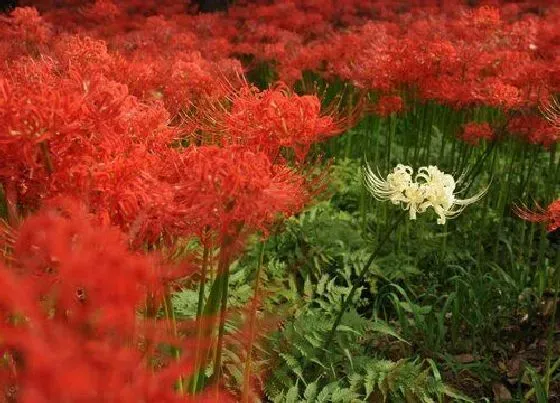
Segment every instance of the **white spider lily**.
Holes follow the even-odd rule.
[[[394,204],[398,204],[407,200],[404,192],[413,184],[413,169],[409,166],[399,164],[394,169],[393,173],[389,173],[386,180],[381,179],[380,176],[373,174],[368,164],[364,178],[370,191],[375,198],[379,200],[389,200]]]
[[[419,167],[417,175],[413,178],[413,171],[411,167],[399,164],[384,180],[379,174],[375,175],[368,164],[364,169],[364,177],[367,188],[374,197],[379,200],[388,200],[395,204],[399,204],[410,213],[408,217],[412,220],[416,219],[417,213],[423,213],[431,206],[438,216],[437,223],[444,224],[449,219],[454,218],[462,212],[466,206],[477,201],[485,194],[485,190],[467,199],[457,199],[456,195],[460,192],[455,191],[460,180],[456,182],[452,175],[442,172],[435,166]]]

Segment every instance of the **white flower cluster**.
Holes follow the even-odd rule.
[[[409,212],[409,218],[412,220],[416,219],[417,213],[423,213],[431,206],[438,216],[437,224],[445,224],[446,220],[453,218],[460,214],[466,206],[479,200],[485,194],[485,190],[467,199],[457,199],[456,185],[461,181],[456,182],[452,175],[442,172],[435,166],[419,167],[418,172],[414,177],[414,170],[409,166],[399,164],[394,169],[392,173],[388,174],[386,179],[382,179],[380,175],[373,172],[368,164],[364,169],[364,177],[367,188],[374,197],[379,200],[388,200],[396,205],[400,205]]]

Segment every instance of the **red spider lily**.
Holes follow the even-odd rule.
[[[79,131],[83,110],[81,94],[72,89],[67,81],[55,79],[52,63],[22,63],[13,64],[10,79],[0,77],[0,121],[2,125],[0,132],[0,158],[7,163],[0,168],[0,180],[5,188],[13,192],[14,200],[26,198],[36,201],[43,192],[49,175],[54,169],[52,156],[48,149],[48,143],[59,136],[74,138]]]
[[[374,108],[375,113],[382,117],[386,117],[394,113],[398,113],[404,109],[404,102],[400,96],[381,96],[377,102]]]
[[[176,131],[167,126],[169,115],[160,102],[143,104],[129,94],[125,85],[109,80],[100,74],[86,75],[73,71],[69,72],[70,77],[59,77],[50,63],[21,64],[13,65],[10,80],[0,80],[0,116],[4,129],[0,133],[0,156],[11,163],[0,167],[0,177],[9,199],[9,206],[24,204],[26,208],[33,208],[43,200],[63,194],[71,195],[85,200],[93,211],[101,214],[106,213],[109,221],[125,230],[134,232],[138,240],[152,242],[161,235],[162,227],[158,223],[165,222],[166,206],[172,198],[168,184],[158,182],[154,175],[161,163],[160,153],[166,152],[169,144],[176,135]],[[17,215],[12,207],[10,217]]]
[[[481,140],[486,140],[490,141],[494,138],[495,134],[491,126],[487,123],[482,123],[473,122],[463,125],[462,132],[459,137],[464,141],[472,145],[476,145],[480,143]]]
[[[539,206],[538,205],[535,211],[531,211],[526,208],[517,208],[516,211],[517,215],[522,219],[534,222],[542,222],[546,224],[548,232],[552,232],[560,228],[560,199],[553,202],[545,209]]]
[[[121,14],[122,10],[110,0],[96,0],[94,4],[88,7],[83,10],[83,15],[87,18],[93,21],[100,23],[106,23],[114,20]]]
[[[115,57],[108,52],[106,41],[96,40],[87,36],[83,37],[78,35],[63,35],[60,39],[53,43],[53,52],[57,59],[65,70],[73,69],[86,76],[93,73],[110,72],[112,69]]]
[[[20,56],[27,55],[38,56],[43,48],[51,38],[52,30],[48,23],[46,23],[35,8],[31,7],[22,7],[14,9],[9,17],[0,16],[0,36],[8,48],[6,56],[10,56],[6,60]]]
[[[519,90],[520,89],[515,86],[505,83],[500,79],[493,78],[486,80],[472,92],[473,99],[487,105],[497,107],[502,107],[505,109],[512,109],[520,107],[524,103]]]
[[[100,1],[86,10],[77,10],[76,3],[67,8],[52,8],[45,13],[45,20],[55,22],[66,30],[105,40],[131,63],[136,64],[130,71],[145,69],[141,75],[126,74],[127,68],[112,73],[123,76],[121,82],[134,82],[132,93],[164,94],[164,87],[168,88],[170,101],[163,99],[173,115],[189,102],[184,97],[197,92],[192,86],[174,85],[170,77],[185,79],[189,74],[202,89],[209,88],[206,78],[207,66],[223,68],[222,62],[234,63],[229,57],[234,52],[249,53],[256,58],[252,62],[273,61],[278,72],[290,82],[300,78],[303,70],[313,70],[327,77],[339,76],[365,88],[393,91],[402,87],[414,87],[422,97],[457,105],[487,104],[506,109],[534,106],[544,97],[559,89],[556,36],[558,9],[551,5],[543,15],[530,15],[526,4],[513,5],[495,2],[493,7],[470,8],[458,1],[440,6],[433,2],[412,3],[404,10],[398,10],[393,2],[381,1],[366,6],[362,0],[350,0],[342,3],[326,0],[318,7],[312,2],[293,2],[233,8],[227,17],[222,15],[191,16],[183,14],[169,15],[169,11],[177,8],[179,4],[129,1],[122,3],[118,14],[110,1]],[[181,54],[190,54],[200,48],[202,59],[197,66],[182,66],[182,72],[170,68],[176,63],[187,62]],[[83,23],[96,18],[94,10],[98,8],[113,17],[100,24]],[[140,60],[155,64],[150,66],[139,66]]]
[[[241,76],[242,68],[240,62],[230,59],[223,59],[212,61],[203,58],[199,52],[190,52],[178,51],[169,56],[162,56],[159,52],[153,55],[145,50],[138,49],[128,58],[115,59],[117,69],[113,70],[112,75],[116,80],[127,84],[132,94],[146,100],[161,99],[172,117],[177,116],[181,111],[190,109],[193,105],[197,105],[203,100],[211,99],[215,101],[226,96],[234,89],[241,85]]]
[[[182,375],[187,375],[192,371],[193,343],[186,340],[180,340],[168,333],[169,325],[163,320],[159,323],[143,322],[136,313],[148,294],[163,286],[157,262],[149,258],[133,254],[127,250],[125,237],[114,229],[95,226],[79,205],[67,202],[58,210],[49,209],[27,220],[15,234],[13,243],[14,255],[9,267],[0,264],[0,283],[4,291],[0,297],[0,312],[4,318],[0,324],[1,342],[4,360],[0,366],[0,382],[6,394],[21,402],[83,401],[90,402],[171,402],[212,401],[218,392],[210,391],[200,396],[183,397],[173,391],[173,383]],[[155,348],[162,343],[175,345],[184,350],[180,360],[170,358]],[[227,396],[221,395],[221,399],[230,400]],[[160,362],[156,367],[153,360]]]
[[[508,124],[508,129],[511,133],[519,135],[525,140],[533,144],[540,144],[546,147],[549,147],[560,140],[560,131],[549,123],[551,122],[538,116],[527,115],[529,116],[522,116],[511,118]]]
[[[225,236],[230,236],[241,226],[250,231],[260,230],[265,231],[280,215],[289,216],[300,210],[309,197],[305,187],[304,178],[283,165],[273,165],[265,153],[252,151],[240,146],[202,146],[188,148],[180,158],[170,160],[169,168],[162,174],[165,180],[174,185],[174,204],[179,212],[184,211],[183,219],[176,224],[184,226],[184,231],[194,231],[201,235],[207,227]]]
[[[292,93],[282,83],[279,86],[265,91],[259,91],[247,86],[236,92],[231,97],[231,109],[227,105],[219,104],[208,105],[211,112],[197,122],[205,134],[210,134],[215,142],[226,144],[241,145],[257,152],[264,152],[274,160],[279,156],[282,147],[287,147],[293,149],[298,160],[302,162],[313,144],[340,133],[343,129],[342,124],[331,115],[322,113],[320,100],[314,96],[299,96]]]
[[[14,9],[10,15],[11,18],[3,20],[8,26],[8,28],[17,39],[30,42],[45,43],[49,38],[50,30],[43,20],[36,9],[32,7],[22,7]]]
[[[61,211],[48,209],[44,213],[28,218],[19,230],[14,246],[14,258],[17,263],[16,270],[36,279],[35,293],[53,304],[51,308],[71,322],[94,325],[97,329],[110,329],[117,326],[121,332],[133,330],[136,319],[135,308],[139,306],[149,293],[159,293],[158,270],[156,264],[148,259],[128,253],[126,239],[120,231],[108,228],[98,228],[91,225],[83,209],[72,203],[66,203]],[[110,276],[111,282],[105,282]]]
[[[237,86],[242,69],[240,64],[232,61],[226,60],[218,62],[212,62],[202,59],[200,55],[194,54],[191,61],[183,60],[176,61],[172,66],[171,70],[163,84],[163,93],[165,101],[170,111],[174,114],[200,103],[202,99],[214,101],[226,97],[233,87]]]

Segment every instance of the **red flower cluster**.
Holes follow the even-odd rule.
[[[376,105],[374,109],[379,116],[386,117],[394,113],[401,112],[404,108],[404,103],[403,99],[399,96],[392,96],[386,95],[379,98]]]
[[[552,232],[558,230],[560,227],[560,199],[553,202],[545,209],[539,207],[536,211],[530,211],[526,209],[517,209],[517,214],[523,219],[534,222],[541,222],[546,223],[548,232]]]
[[[283,147],[292,149],[299,161],[303,161],[312,145],[334,135],[341,133],[343,129],[341,123],[333,116],[322,113],[320,99],[311,95],[299,96],[293,93],[282,83],[278,87],[262,91],[246,86],[235,92],[228,100],[229,107],[223,103],[207,106],[206,116],[194,122],[194,126],[200,128],[205,135],[210,135],[213,140],[224,144],[239,145],[257,152],[262,152],[269,156],[273,161],[277,160]]]
[[[493,130],[488,123],[480,123],[473,122],[463,125],[463,129],[460,138],[464,141],[470,144],[475,145],[479,144],[481,140],[485,140],[489,141],[493,139],[495,135]]]
[[[151,322],[141,319],[137,313],[149,294],[159,293],[164,285],[161,280],[162,266],[152,259],[133,254],[127,250],[126,240],[118,230],[93,225],[90,218],[74,203],[65,203],[61,209],[49,209],[27,220],[15,234],[13,244],[4,246],[13,248],[13,256],[8,265],[0,263],[0,282],[3,290],[0,302],[2,345],[3,356],[0,366],[0,386],[8,400],[28,403],[73,401],[96,402],[185,402],[202,400],[181,396],[173,391],[174,381],[192,371],[192,344],[177,339],[168,331],[171,327],[162,320]],[[163,343],[183,348],[184,352],[180,361],[169,357],[157,348]],[[153,360],[160,361],[159,368],[153,365]]]
[[[176,157],[162,175],[168,183],[173,184],[173,201],[177,215],[175,226],[178,232],[183,234],[192,232],[198,235],[209,229],[223,235],[231,235],[232,231],[237,232],[241,229],[253,231],[257,230],[266,231],[279,215],[289,216],[302,209],[309,197],[303,177],[285,166],[273,164],[267,155],[241,146],[199,146],[188,148],[183,154]]]
[[[2,17],[0,55],[7,60],[0,68],[0,196],[5,197],[11,228],[19,228],[7,248],[11,250],[9,262],[0,268],[0,279],[6,293],[0,304],[5,319],[1,325],[3,357],[1,380],[7,394],[22,402],[61,401],[190,401],[174,392],[174,383],[194,370],[193,344],[170,333],[171,324],[137,315],[146,302],[153,316],[170,277],[179,274],[129,250],[186,237],[204,237],[235,238],[235,247],[228,245],[228,254],[239,251],[247,234],[257,231],[267,232],[277,219],[297,213],[310,198],[306,177],[292,169],[277,155],[280,147],[292,147],[302,157],[312,144],[340,131],[332,116],[322,114],[318,97],[297,96],[282,88],[262,92],[246,89],[239,60],[228,58],[231,48],[228,41],[211,37],[222,31],[214,17],[200,17],[193,26],[192,17],[176,15],[177,7],[164,8],[176,17],[148,16],[153,12],[136,3],[139,13],[128,15],[134,4],[120,5],[104,0],[84,7],[54,8],[41,15],[33,8],[16,9],[9,17]],[[199,122],[202,105],[226,105],[231,100],[236,100],[215,117],[228,133],[203,146],[188,145],[203,125],[183,126],[178,118],[181,112]],[[79,200],[82,207],[66,203],[25,220],[33,211],[67,198]],[[181,349],[180,359],[169,357],[159,349],[164,343]],[[261,127],[262,113],[267,115],[266,127]],[[204,393],[190,400],[202,401]]]
[[[223,98],[231,87],[240,88],[241,63],[233,57],[243,55],[247,69],[265,61],[274,67],[280,79],[290,84],[302,78],[304,70],[312,70],[327,79],[339,77],[365,89],[380,92],[385,104],[378,104],[378,113],[385,114],[399,106],[394,94],[410,90],[423,101],[432,100],[458,107],[485,106],[534,114],[535,107],[560,89],[558,27],[560,8],[551,3],[538,14],[533,13],[534,2],[491,1],[492,6],[471,8],[459,0],[441,4],[436,0],[402,3],[388,0],[352,0],[338,1],[292,0],[263,5],[258,2],[231,8],[229,14],[203,15],[187,15],[178,1],[150,2],[99,0],[86,6],[68,0],[65,8],[49,8],[46,0],[43,16],[29,8],[15,11],[2,36],[20,39],[11,41],[5,54],[51,54],[49,43],[53,25],[72,33],[74,38],[61,40],[77,43],[86,39],[75,39],[75,35],[103,40],[120,55],[111,52],[109,59],[99,59],[96,68],[110,70],[110,78],[127,85],[131,94],[143,100],[162,99],[172,116],[209,97],[215,100]],[[548,138],[537,140],[542,143],[557,142]],[[98,49],[98,57],[105,53]]]
[[[521,136],[524,139],[533,144],[540,144],[546,147],[548,147],[560,141],[560,130],[550,124],[550,122],[543,118],[538,116],[526,115],[528,116],[521,116],[512,118],[509,122],[508,127],[510,133]]]

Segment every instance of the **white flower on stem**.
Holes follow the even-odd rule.
[[[367,188],[374,197],[379,200],[388,200],[395,204],[400,204],[404,210],[408,211],[410,220],[416,219],[417,213],[423,213],[431,206],[438,216],[437,224],[445,224],[448,219],[454,218],[462,212],[466,206],[476,202],[485,194],[486,190],[466,199],[459,199],[455,196],[461,192],[456,192],[456,187],[461,181],[455,181],[452,175],[442,172],[435,166],[420,167],[416,176],[413,179],[413,171],[411,167],[399,164],[384,180],[379,174],[375,174],[367,163],[364,169],[364,177]]]
[[[380,176],[373,174],[368,164],[367,169],[369,173],[364,176],[367,185],[374,197],[379,200],[389,200],[394,204],[398,204],[401,202],[406,202],[406,198],[404,192],[410,187],[413,182],[413,169],[409,166],[399,164],[394,169],[393,173],[388,174],[386,180],[382,180]]]

